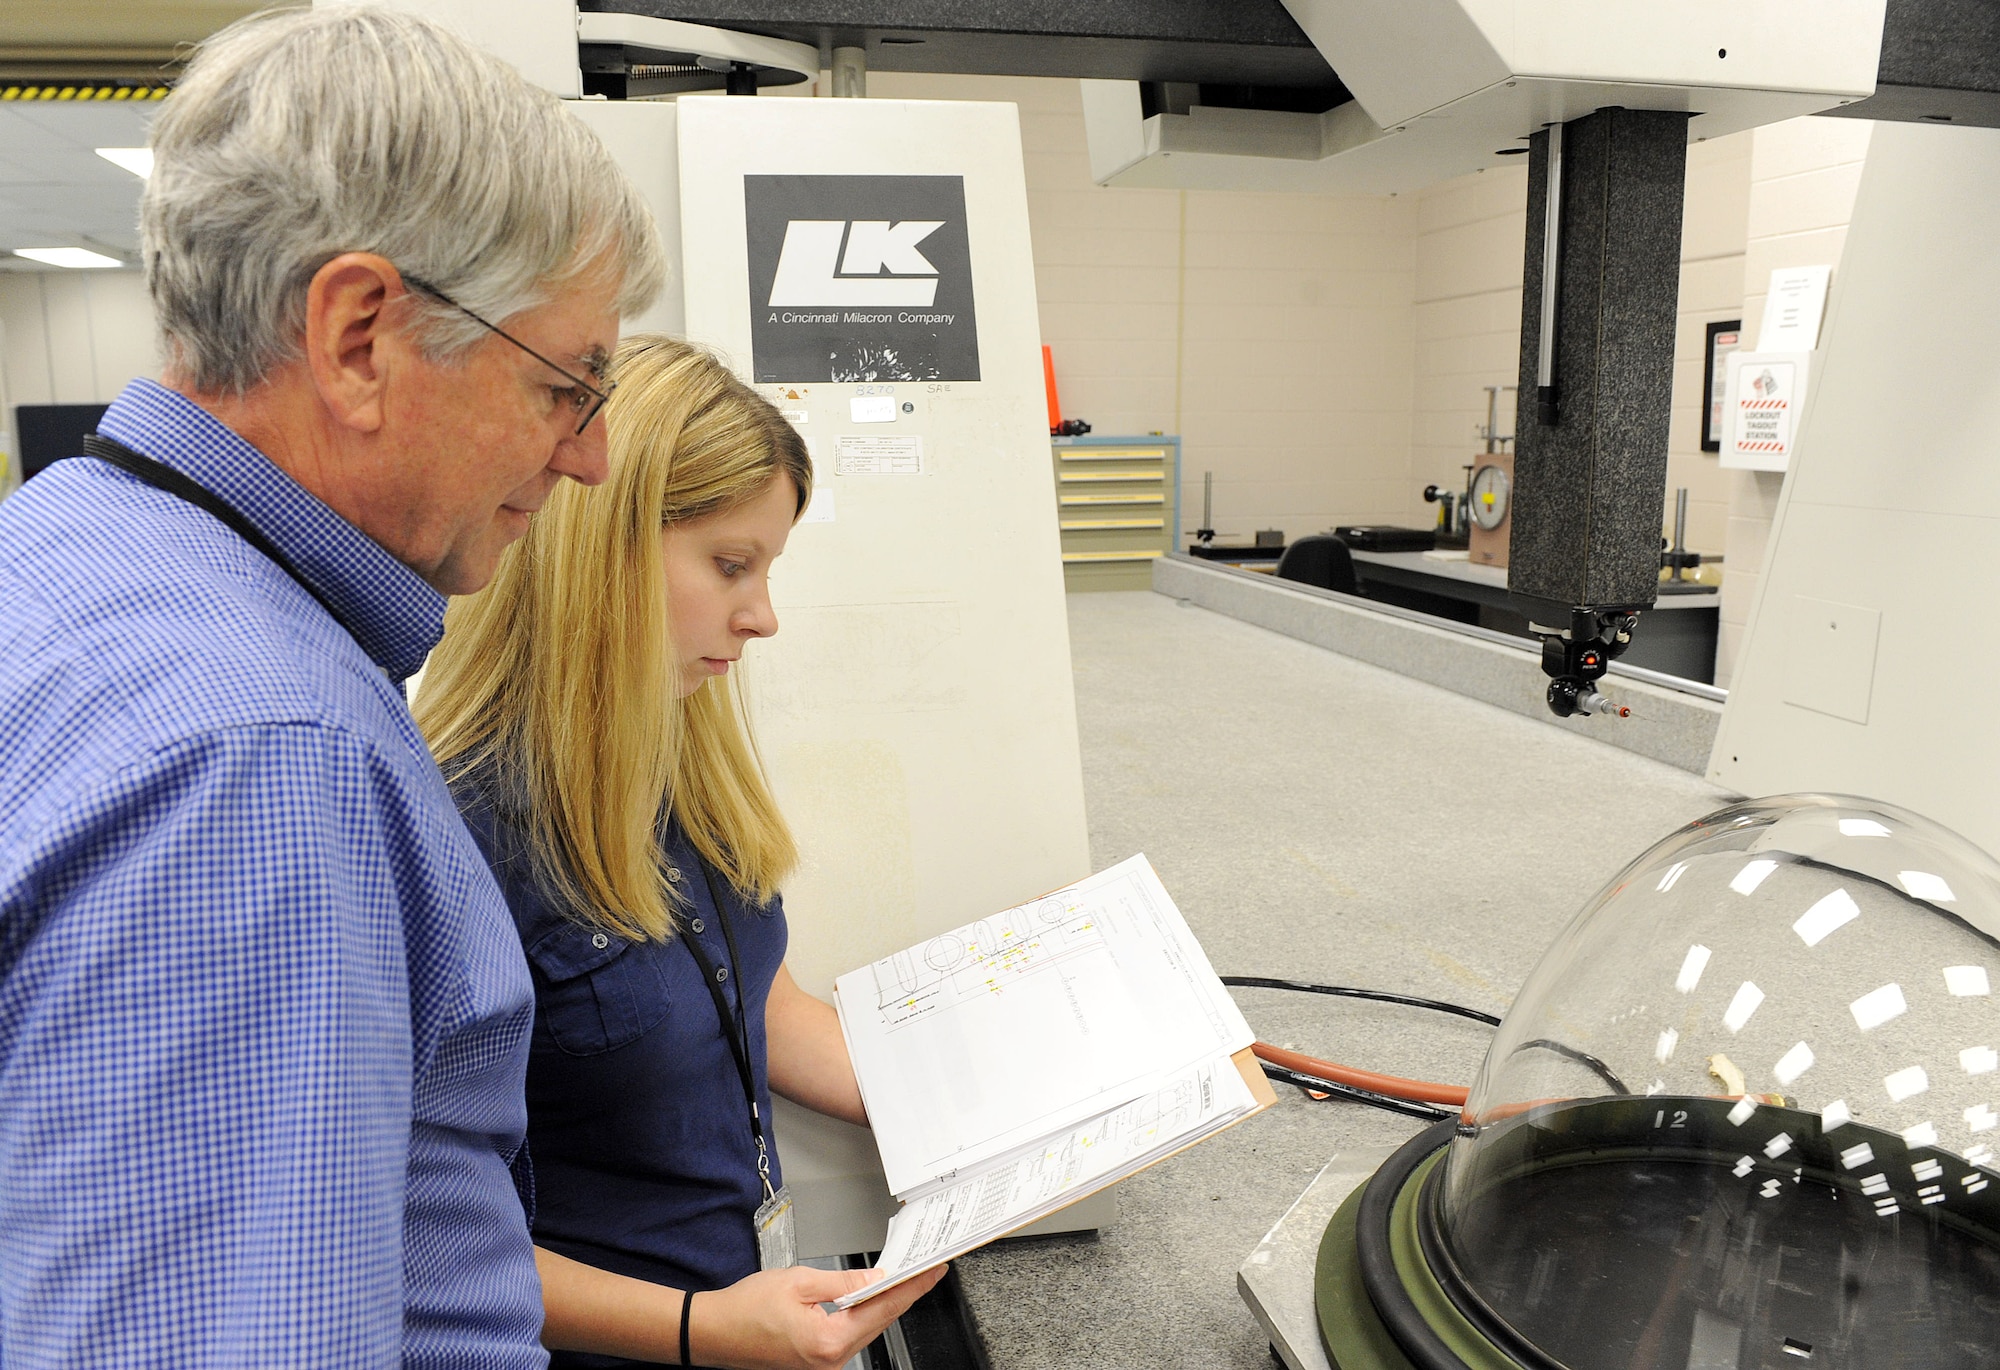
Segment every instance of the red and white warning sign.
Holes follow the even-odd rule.
[[[1738,351],[1728,358],[1720,464],[1727,468],[1782,471],[1787,468],[1795,440],[1809,357],[1808,353],[1755,353]]]

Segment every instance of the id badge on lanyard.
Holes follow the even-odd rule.
[[[767,1270],[786,1268],[797,1264],[793,1201],[787,1186],[779,1186],[757,1208],[754,1220],[758,1246],[760,1269]]]
[[[769,1156],[759,1110],[753,1096],[751,1103],[753,1126],[758,1149],[757,1166],[760,1181],[765,1198],[754,1213],[754,1227],[758,1245],[760,1269],[768,1270],[787,1268],[797,1264],[793,1201],[787,1186],[772,1187]]]
[[[718,1013],[719,1022],[737,1066],[744,1091],[757,1152],[756,1168],[764,1197],[752,1216],[761,1270],[784,1269],[797,1264],[794,1205],[788,1187],[772,1185],[767,1137],[757,1100],[750,1060],[750,1039],[743,1013],[743,982],[738,975],[738,1009],[733,1021],[721,985],[730,972],[711,965],[692,933],[683,932],[690,952],[701,970]],[[740,972],[741,965],[729,919],[704,862],[703,873],[734,965]]]

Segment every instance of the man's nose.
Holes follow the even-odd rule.
[[[558,445],[549,465],[551,469],[586,486],[602,484],[608,477],[608,438],[605,418],[599,414],[581,434],[570,433]]]

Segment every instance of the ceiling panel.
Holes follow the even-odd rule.
[[[0,109],[43,133],[46,137],[88,151],[98,146],[131,146],[143,144],[151,120],[159,108],[158,103],[49,101],[9,102]]]
[[[199,40],[232,21],[266,6],[233,0],[0,0],[0,44],[11,50],[23,48],[166,47]]]
[[[104,245],[134,255],[138,248],[136,222],[141,180],[94,154],[97,146],[143,146],[157,106],[11,102],[0,106],[0,254],[21,247]],[[0,267],[9,270],[60,270],[0,255]]]
[[[139,178],[95,156],[97,146],[140,146],[146,143],[146,127],[159,106],[120,103],[10,102],[0,106],[0,270],[59,271],[10,256],[16,247],[101,245],[136,255]],[[251,0],[0,0],[0,66],[54,62],[50,69],[87,74],[93,55],[108,61],[164,62],[231,22],[264,7]]]

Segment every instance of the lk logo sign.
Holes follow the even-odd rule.
[[[934,305],[938,281],[936,268],[922,255],[918,244],[944,226],[939,220],[885,221],[792,220],[788,224],[769,300],[769,307],[907,306],[929,308]]]
[[[745,176],[745,197],[754,373],[759,382],[979,380],[979,361],[962,177],[953,176]]]

